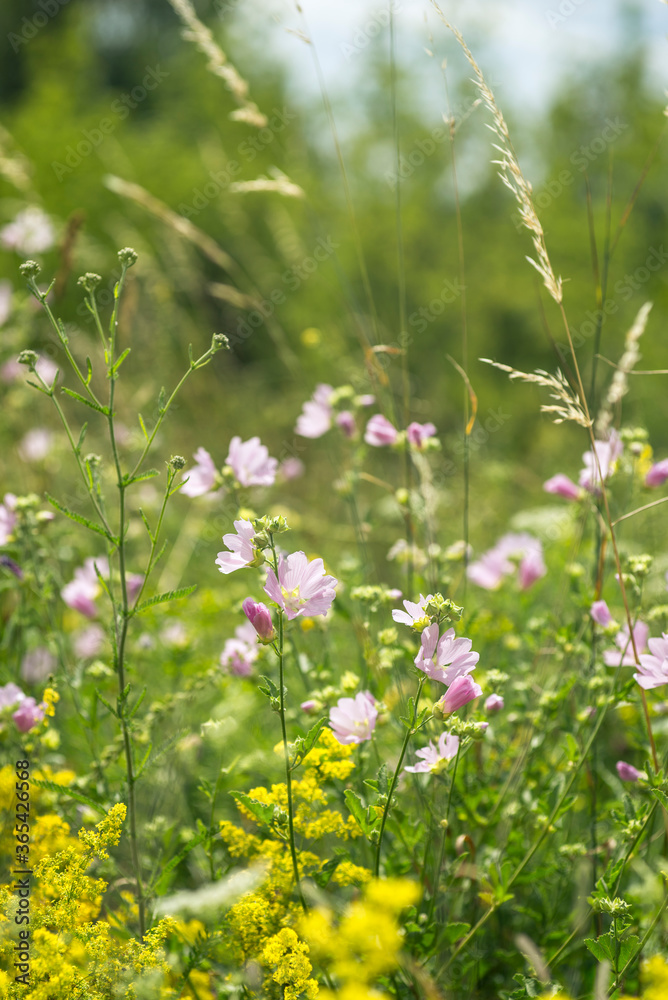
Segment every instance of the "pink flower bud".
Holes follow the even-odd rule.
[[[616,767],[620,780],[628,782],[637,782],[642,773],[631,765],[623,761],[619,761],[616,763]]]
[[[482,694],[482,688],[467,674],[461,675],[454,680],[442,698],[437,703],[441,712],[445,716],[449,715],[456,711],[472,700],[478,697]]]
[[[500,711],[504,708],[504,701],[503,697],[497,694],[491,694],[486,700],[484,704],[485,711],[489,713]]]
[[[27,732],[43,720],[45,713],[45,704],[38,705],[33,697],[22,699],[19,709],[11,716],[20,732]]]
[[[261,642],[266,643],[272,642],[275,637],[275,632],[270,611],[263,603],[254,601],[251,597],[245,599],[242,605],[242,609],[254,628]]]
[[[394,426],[381,414],[375,414],[369,421],[366,428],[364,439],[367,443],[373,446],[378,447],[395,444],[398,436],[398,432]]]
[[[590,610],[591,617],[595,622],[603,627],[607,626],[612,621],[612,617],[606,602],[602,600],[593,603]]]
[[[419,450],[422,450],[426,442],[434,436],[436,431],[436,427],[433,423],[421,424],[413,422],[406,428],[406,435],[409,443]]]
[[[569,500],[577,500],[580,498],[582,491],[570,478],[563,474],[558,474],[553,477],[544,483],[543,489],[549,493],[558,495]]]
[[[654,487],[662,485],[668,478],[668,459],[665,459],[653,465],[648,472],[645,479],[645,485],[649,487]]]
[[[340,427],[346,437],[350,438],[353,437],[356,431],[356,426],[353,414],[349,411],[345,410],[338,414],[335,419],[336,424]]]
[[[310,699],[305,701],[300,704],[300,708],[304,711],[310,714],[316,711],[319,703],[315,699]]]

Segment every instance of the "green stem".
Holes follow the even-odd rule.
[[[420,678],[414,703],[413,714],[410,726],[406,728],[406,732],[403,743],[400,755],[392,780],[382,816],[376,853],[374,871],[375,878],[379,877],[380,862],[383,836],[392,798],[399,776],[410,738],[414,734],[418,711],[419,699],[426,676]]]
[[[306,913],[307,909],[301,886],[295,843],[294,826],[294,811],[292,793],[292,781],[287,736],[285,716],[284,658],[284,632],[283,611],[279,608],[278,617],[278,644],[280,707],[280,716],[285,765],[288,809],[288,818],[290,849],[296,887],[302,907]]]
[[[618,987],[627,971],[630,967],[637,959],[655,927],[668,907],[668,893],[666,893],[662,904],[634,952],[616,977],[612,987],[613,990]]]
[[[457,749],[449,790],[445,817],[442,823],[443,829],[440,845],[438,859],[435,873],[429,912],[429,922],[431,923],[434,913],[445,851],[448,828],[449,815],[451,804],[453,791],[455,783],[461,747],[461,740]]]

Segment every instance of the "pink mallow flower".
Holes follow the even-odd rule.
[[[220,665],[234,675],[243,677],[250,676],[253,671],[253,665],[258,656],[257,643],[257,633],[251,622],[249,621],[235,629],[235,637],[226,640],[220,659]]]
[[[270,643],[275,637],[275,632],[270,611],[264,603],[260,602],[255,602],[250,596],[243,601],[242,609],[254,631],[263,643]]]
[[[590,610],[591,618],[598,624],[603,627],[606,627],[613,619],[606,602],[604,600],[600,600],[593,603]]]
[[[605,665],[614,667],[625,666],[636,666],[633,648],[629,635],[628,625],[624,625],[621,631],[616,634],[615,641],[616,649],[606,650],[603,655]],[[649,633],[649,626],[638,620],[633,628],[633,633],[635,644],[638,654],[646,652]]]
[[[484,704],[485,711],[489,713],[494,713],[503,710],[505,704],[504,699],[501,695],[493,693],[486,700]]]
[[[54,655],[45,647],[36,647],[25,654],[21,662],[20,671],[20,676],[22,680],[29,684],[40,684],[44,682],[49,675],[55,672],[57,665],[57,661]]]
[[[616,764],[616,769],[619,777],[622,781],[629,782],[637,782],[642,775],[642,772],[638,771],[635,767],[623,761],[618,761]]]
[[[614,470],[615,465],[623,450],[623,444],[616,431],[612,430],[608,441],[595,441],[595,452],[589,451],[583,454],[583,460],[585,467],[579,474],[579,484],[590,493],[598,493],[600,488],[599,465],[601,477],[605,483]]]
[[[376,414],[368,421],[364,437],[366,443],[376,447],[380,447],[394,444],[398,437],[398,432],[394,426],[381,414]]]
[[[269,568],[264,589],[266,594],[281,608],[285,611],[287,618],[291,620],[300,615],[309,616],[325,615],[329,610],[335,597],[336,578],[325,574],[323,559],[319,558],[309,561],[302,550],[284,557],[280,555],[278,565],[278,578],[273,569]]]
[[[330,400],[334,391],[329,384],[318,384],[312,398],[303,404],[303,410],[296,423],[295,431],[298,435],[309,438],[317,438],[322,436],[331,428],[333,411]]]
[[[634,678],[643,689],[647,690],[668,684],[668,633],[663,633],[661,638],[650,638],[648,642],[650,653],[639,656],[640,665],[638,673],[634,674]]]
[[[446,692],[437,703],[439,709],[443,716],[447,716],[453,713],[472,700],[482,695],[482,688],[471,678],[469,674],[465,674],[457,677],[452,683]]]
[[[404,770],[412,773],[431,772],[439,772],[443,767],[443,762],[447,762],[456,756],[459,746],[459,736],[443,732],[439,738],[437,747],[430,739],[428,746],[416,751],[416,756],[422,759],[414,765],[405,767]]]
[[[356,429],[356,423],[353,415],[349,410],[345,410],[338,413],[335,419],[336,423],[347,438],[351,438],[355,435]]]
[[[252,540],[255,534],[255,529],[251,521],[244,519],[240,519],[234,522],[235,533],[228,533],[223,536],[223,542],[230,551],[226,552],[222,551],[218,553],[215,562],[221,573],[227,574],[251,564],[255,561],[259,553]]]
[[[107,559],[103,557],[88,558],[82,567],[77,568],[74,573],[74,579],[65,585],[61,591],[61,596],[64,602],[69,606],[90,618],[94,618],[98,612],[95,602],[100,593],[101,589],[96,567],[102,577],[106,579],[109,575],[109,567]]]
[[[254,437],[243,443],[239,436],[234,436],[230,442],[229,451],[226,462],[232,469],[236,479],[241,486],[247,487],[254,486],[270,486],[275,482],[278,460],[269,456],[267,447],[262,445],[259,437]]]
[[[512,572],[514,567],[512,559],[519,559],[518,581],[521,589],[527,589],[547,573],[547,569],[543,559],[542,546],[539,540],[527,533],[506,533],[494,547],[482,555],[480,559],[470,564],[467,570],[468,577],[479,586],[490,590],[498,588],[504,576]]]
[[[0,688],[0,710],[13,707],[23,701],[25,696],[22,690],[15,684],[11,682]]]
[[[428,442],[433,438],[436,432],[436,426],[432,423],[421,424],[413,421],[406,429],[406,433],[407,439],[412,446],[419,450],[423,450]]]
[[[656,487],[662,485],[668,478],[668,459],[665,459],[653,465],[648,472],[645,479],[645,485],[648,487]]]
[[[557,474],[543,484],[543,489],[548,493],[557,495],[569,500],[577,500],[584,495],[582,488],[577,485],[567,476],[563,474]]]
[[[331,708],[329,718],[331,728],[336,739],[342,744],[359,744],[371,738],[376,724],[378,713],[374,698],[369,691],[359,693],[353,698],[345,697],[340,699],[335,706]]]
[[[193,469],[185,470],[184,475],[187,479],[181,487],[180,492],[187,497],[194,498],[201,496],[212,490],[216,480],[216,468],[211,456],[202,446],[194,453],[195,465]]]
[[[42,721],[44,719],[46,706],[45,703],[37,704],[33,697],[27,697],[21,701],[18,710],[14,712],[12,717],[16,725],[20,732],[27,732]]]
[[[433,595],[424,596],[420,593],[419,600],[417,603],[406,600],[402,601],[406,610],[402,611],[398,609],[392,610],[392,617],[395,622],[405,624],[419,632],[431,623],[431,619],[425,611],[425,606],[433,599]]]
[[[455,638],[454,628],[449,628],[439,639],[439,625],[435,623],[425,628],[422,633],[420,649],[414,661],[416,666],[431,678],[450,686],[457,677],[470,673],[475,667],[479,659],[479,654],[471,651],[472,640],[465,638]]]

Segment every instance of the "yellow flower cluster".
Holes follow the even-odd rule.
[[[302,917],[299,926],[300,932],[309,945],[315,958],[326,967],[339,983],[336,1000],[365,1000],[378,994],[371,988],[380,975],[389,973],[398,966],[403,937],[397,920],[401,910],[417,901],[421,892],[417,884],[403,879],[372,880],[364,886],[362,897],[351,902],[337,923],[331,911],[324,909],[314,910]],[[328,991],[322,991],[321,996],[326,1000],[335,996]]]
[[[306,956],[309,951],[308,946],[298,938],[297,934],[290,928],[284,928],[275,935],[267,940],[262,953],[263,964],[267,967],[273,967],[272,979],[283,991],[279,994],[286,1000],[296,1000],[303,995],[309,1000],[313,1000],[318,994],[318,985],[316,980],[309,977],[313,967]]]

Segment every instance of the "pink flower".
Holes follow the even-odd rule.
[[[92,624],[77,635],[76,635],[73,641],[73,646],[75,654],[78,658],[85,659],[96,656],[104,646],[105,636],[105,631],[99,624]]]
[[[455,638],[454,628],[449,628],[439,640],[439,626],[435,623],[425,628],[421,637],[421,646],[414,661],[416,666],[431,678],[450,686],[457,677],[471,672],[475,667],[479,659],[479,654],[471,651],[472,640],[465,638]]]
[[[252,540],[255,534],[255,529],[251,521],[245,519],[241,519],[233,522],[237,534],[230,533],[223,535],[223,542],[230,551],[218,553],[215,562],[221,573],[227,574],[249,565],[255,561],[259,553]]]
[[[622,629],[615,637],[615,643],[618,649],[606,650],[603,655],[606,665],[615,667],[624,666],[636,666],[632,643],[630,642],[628,625],[624,625]],[[633,634],[636,648],[639,654],[646,650],[649,633],[649,627],[641,621],[637,621],[633,628]]]
[[[336,419],[336,423],[341,429],[346,437],[351,438],[353,437],[356,431],[356,425],[354,417],[350,411],[344,410],[337,414]]]
[[[232,469],[239,484],[245,487],[256,485],[261,486],[271,486],[275,480],[278,463],[277,459],[269,457],[268,450],[260,441],[260,437],[254,437],[243,443],[238,435],[230,441],[229,451],[226,462]]]
[[[503,710],[505,704],[503,696],[493,693],[486,700],[484,704],[485,711],[489,713],[497,712]]]
[[[395,444],[398,437],[398,432],[394,426],[381,414],[377,414],[370,418],[365,431],[364,439],[368,444],[378,447]]]
[[[600,465],[600,470],[604,483],[614,470],[614,466],[623,451],[623,444],[616,430],[611,430],[609,441],[595,441],[595,452],[598,462],[597,462],[593,452],[589,451],[583,454],[583,461],[586,467],[579,473],[579,484],[591,493],[598,493],[600,485],[598,466]]]
[[[44,703],[38,705],[33,697],[29,697],[22,700],[17,711],[13,713],[12,717],[16,725],[20,732],[27,732],[43,720],[46,706]]]
[[[662,485],[668,478],[668,459],[664,459],[651,467],[645,478],[645,485],[649,487],[654,487]]]
[[[472,582],[485,589],[493,590],[499,587],[505,575],[512,572],[513,564],[500,552],[493,548],[482,555],[480,559],[469,564],[467,568],[467,576]]]
[[[304,464],[298,457],[287,457],[280,465],[278,471],[279,476],[286,481],[301,477],[304,473],[305,469]]]
[[[265,604],[260,602],[256,602],[250,597],[245,599],[242,605],[242,609],[253,629],[262,642],[267,643],[273,641],[275,634],[271,613]]]
[[[82,567],[76,569],[74,573],[74,579],[65,585],[61,591],[61,596],[65,603],[69,606],[90,618],[96,617],[97,612],[95,601],[99,594],[101,589],[96,567],[102,577],[106,579],[109,575],[109,568],[108,561],[103,557],[88,558]]]
[[[0,710],[10,708],[24,700],[25,696],[22,690],[15,684],[11,682],[0,688]]]
[[[576,485],[569,477],[563,474],[557,474],[543,484],[543,488],[546,492],[557,495],[569,500],[578,500],[583,494],[581,488]]]
[[[298,417],[295,429],[295,433],[308,438],[317,438],[325,434],[331,426],[333,411],[329,401],[334,391],[329,384],[318,384],[311,400],[304,403],[302,414]]]
[[[424,596],[420,593],[419,602],[416,603],[405,600],[403,602],[406,611],[395,609],[392,612],[392,617],[395,622],[405,624],[415,629],[420,631],[432,622],[429,616],[425,611],[425,606],[433,599],[433,595]]]
[[[257,632],[250,621],[235,628],[235,638],[231,638],[226,641],[220,657],[220,665],[234,675],[243,677],[251,675],[253,671],[253,664],[258,657],[257,642]]]
[[[376,399],[375,395],[371,394],[365,394],[358,396],[356,401],[359,406],[363,407],[367,407],[372,405],[375,403]]]
[[[308,714],[310,714],[317,710],[319,704],[316,700],[312,699],[308,699],[300,704],[300,708]]]
[[[446,692],[437,703],[441,713],[445,716],[449,715],[456,711],[472,700],[482,695],[482,687],[473,681],[469,674],[464,674],[457,677],[452,683]]]
[[[131,604],[142,589],[145,579],[143,574],[129,573],[126,577],[126,585],[128,600]]]
[[[184,475],[187,479],[181,487],[181,494],[191,498],[195,498],[205,494],[211,490],[215,484],[216,478],[216,467],[210,455],[202,446],[194,453],[195,467],[189,470],[185,470]]]
[[[521,590],[526,590],[547,573],[547,569],[544,562],[542,554],[542,548],[538,542],[537,547],[530,549],[521,560],[518,571],[518,579]]]
[[[606,627],[612,620],[612,616],[604,599],[593,603],[590,610],[590,614],[593,620],[602,627]]]
[[[40,462],[48,455],[51,450],[54,438],[54,434],[46,428],[33,428],[24,435],[18,446],[18,452],[24,462]]]
[[[14,220],[0,231],[0,241],[5,248],[14,250],[18,253],[25,255],[38,254],[51,248],[55,241],[55,233],[52,225],[47,215],[38,206],[30,206],[18,213]]]
[[[639,672],[634,674],[634,678],[643,689],[647,690],[668,684],[668,633],[663,633],[661,638],[650,638],[648,643],[651,654],[644,654],[639,656],[640,663]]]
[[[639,771],[634,767],[623,761],[618,761],[616,764],[616,769],[621,780],[628,782],[637,782],[643,773]]]
[[[342,744],[358,744],[371,738],[375,727],[378,714],[374,699],[370,692],[366,691],[358,693],[354,698],[341,698],[330,711],[329,721],[335,738]]]
[[[41,684],[51,674],[55,671],[57,665],[57,661],[54,655],[45,647],[37,647],[26,653],[21,662],[20,673],[21,679],[29,684]]]
[[[14,512],[16,501],[16,496],[12,494],[5,494],[3,502],[0,506],[0,545],[4,545],[9,541],[17,522],[17,516]]]
[[[420,424],[416,422],[412,422],[406,429],[406,433],[409,443],[419,450],[423,450],[427,442],[432,439],[436,432],[436,426],[432,423]]]
[[[430,739],[428,746],[416,751],[416,756],[422,758],[416,765],[404,767],[405,771],[415,773],[439,771],[441,762],[448,761],[456,756],[459,746],[459,736],[443,732],[439,738],[437,747]]]
[[[338,581],[334,577],[325,575],[323,559],[318,558],[309,562],[304,552],[300,551],[284,557],[280,556],[278,566],[278,579],[273,569],[269,568],[264,590],[273,601],[286,612],[287,619],[291,620],[300,615],[311,616],[325,615],[329,611],[335,596],[335,587]]]
[[[504,576],[514,571],[511,559],[515,558],[520,560],[518,575],[518,581],[521,589],[527,589],[547,572],[542,553],[542,547],[540,541],[527,533],[509,533],[501,537],[494,547],[482,555],[480,559],[470,564],[467,570],[468,577],[479,586],[492,590],[499,586]]]

